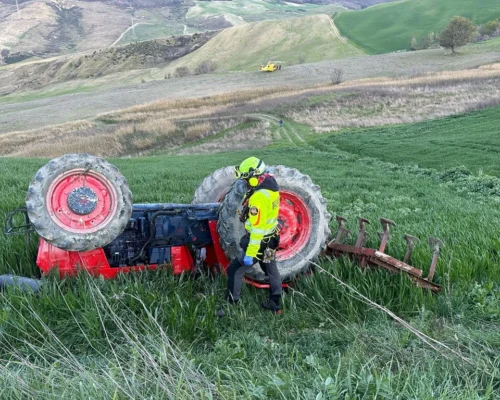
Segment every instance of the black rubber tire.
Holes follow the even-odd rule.
[[[30,183],[26,197],[26,204],[29,218],[39,235],[49,243],[59,248],[70,251],[87,251],[107,245],[123,232],[132,214],[132,196],[127,181],[117,168],[103,159],[89,154],[68,154],[52,160],[40,168]],[[77,233],[69,231],[56,224],[50,214],[46,200],[46,195],[52,182],[66,172],[76,168],[80,168],[98,173],[105,177],[108,183],[115,189],[117,206],[115,212],[104,225],[94,232]]]
[[[310,261],[315,260],[325,248],[330,234],[329,222],[331,217],[326,208],[326,201],[321,194],[319,186],[313,184],[309,176],[301,173],[296,169],[283,166],[270,166],[266,170],[274,176],[281,190],[292,192],[301,198],[310,212],[312,226],[311,235],[305,246],[297,253],[285,260],[278,259],[277,264],[283,281],[289,281],[298,275],[308,270],[310,266]],[[241,181],[236,181],[224,198],[220,208],[217,227],[223,249],[228,257],[233,258],[240,252],[239,240],[245,233],[244,226],[239,220],[239,213],[244,195],[247,189],[245,184]],[[247,275],[247,276],[258,282],[266,282],[269,281],[257,263]]]
[[[191,204],[215,203],[221,201],[224,196],[229,190],[235,181],[235,176],[234,167],[229,166],[227,167],[221,168],[215,171],[204,179],[200,184],[196,190]]]

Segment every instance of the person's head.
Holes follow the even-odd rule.
[[[259,184],[259,177],[264,174],[266,166],[263,161],[255,157],[249,157],[243,161],[240,165],[235,167],[235,174],[236,178],[242,179],[246,181],[250,186],[254,187]]]

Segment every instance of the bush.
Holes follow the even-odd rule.
[[[500,36],[500,19],[496,19],[498,20],[491,20],[482,25],[479,26],[479,34],[476,41],[490,40],[488,39],[493,38],[499,36]]]
[[[195,73],[196,75],[203,74],[207,74],[215,71],[217,67],[217,65],[214,61],[210,60],[208,61],[204,61],[198,64],[198,65],[195,69]]]
[[[495,35],[500,29],[500,19],[496,19],[498,20],[493,20],[489,21],[482,26],[480,30],[481,34],[491,36]]]
[[[177,77],[182,77],[189,76],[191,73],[188,67],[184,66],[182,67],[177,67],[175,70],[174,75]]]
[[[337,85],[343,82],[343,70],[338,68],[335,68],[331,71],[330,76],[330,77],[332,84]]]
[[[411,39],[410,44],[410,48],[413,52],[414,51],[417,49],[417,45],[418,45],[416,37],[413,36]]]

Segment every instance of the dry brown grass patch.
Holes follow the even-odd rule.
[[[31,143],[19,148],[7,155],[14,157],[35,157],[54,158],[69,153],[88,153],[108,157],[117,156],[122,154],[122,146],[117,138],[112,134],[97,134],[86,136],[60,138],[52,141]]]
[[[205,137],[209,134],[211,130],[211,126],[210,122],[202,122],[190,126],[186,128],[185,133],[186,138],[191,141],[196,139],[200,139]]]
[[[446,75],[438,74],[431,76],[400,80],[387,80],[382,83],[375,84],[371,82],[355,86],[350,86],[348,90],[320,89],[315,94],[340,92],[339,94],[323,101],[319,100],[311,105],[290,107],[287,112],[287,117],[301,123],[312,126],[316,132],[327,132],[341,129],[347,127],[364,127],[408,123],[462,113],[500,104],[500,85],[496,84],[500,76],[500,70],[492,70],[484,71],[472,70],[470,71],[460,71]]]
[[[215,113],[228,106],[233,106],[254,101],[259,101],[270,96],[281,97],[285,94],[291,95],[296,89],[285,87],[281,88],[259,89],[233,92],[207,97],[191,99],[159,101],[99,115],[97,119],[105,121],[118,122],[144,121],[159,114],[164,118],[173,118],[177,119],[194,117],[198,117]]]
[[[75,142],[81,139],[82,132],[90,131],[94,128],[94,124],[85,120],[81,120],[37,129],[23,131],[16,131],[0,135],[0,147],[2,155],[13,156],[17,156],[20,154],[44,157],[46,155],[37,150],[45,147],[48,151],[52,146],[52,150],[49,151],[51,155],[64,150],[56,148],[63,142]],[[29,152],[28,149],[36,153],[41,155],[35,155]],[[59,155],[65,153],[58,153]]]

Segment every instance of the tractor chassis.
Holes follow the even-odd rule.
[[[165,242],[161,244],[163,250],[168,249],[169,253],[168,262],[161,263],[135,262],[133,266],[122,263],[113,264],[110,249],[115,241],[120,241],[120,236],[113,242],[106,246],[87,251],[69,251],[57,248],[41,238],[39,239],[36,263],[44,276],[56,270],[60,278],[75,276],[81,271],[85,271],[93,276],[101,276],[106,279],[114,279],[121,273],[169,267],[174,275],[188,274],[196,274],[202,265],[215,272],[226,274],[229,261],[220,244],[220,239],[217,230],[217,213],[220,203],[194,204],[181,204],[167,203],[163,204],[133,204],[134,217],[145,213],[150,215],[151,229],[155,228],[155,219],[179,216],[184,212],[190,221],[196,221],[201,232],[206,234],[205,241],[197,246],[192,246],[193,241],[199,240],[188,227],[185,234],[175,246]],[[35,231],[28,218],[26,207],[20,207],[7,215],[4,221],[4,231],[6,235],[25,235],[28,249],[31,236]],[[245,282],[259,289],[269,289],[269,283],[256,281],[245,276]],[[16,224],[20,215],[24,219],[24,224]],[[283,288],[288,287],[289,283],[284,281]],[[155,243],[151,242],[149,247],[155,247]],[[12,280],[9,274],[8,281]]]

